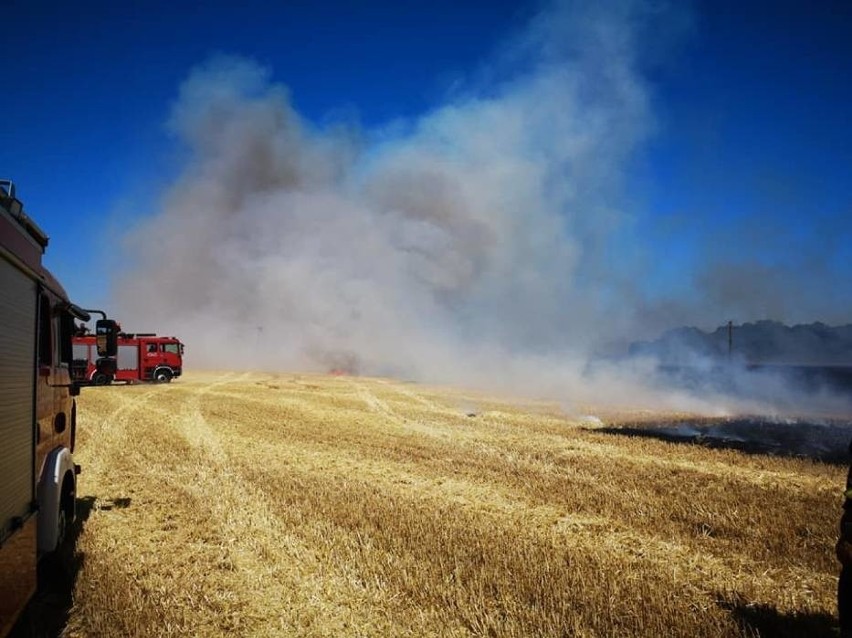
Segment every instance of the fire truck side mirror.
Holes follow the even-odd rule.
[[[117,354],[118,325],[114,320],[106,319],[101,319],[96,322],[96,339],[98,356],[103,357],[111,357]]]

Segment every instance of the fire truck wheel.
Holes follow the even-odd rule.
[[[62,494],[57,519],[57,541],[55,550],[51,553],[55,554],[61,551],[70,535],[72,522],[74,518],[75,498],[74,484],[72,479],[68,475],[63,483]]]
[[[55,551],[59,551],[64,546],[67,535],[68,525],[68,521],[66,511],[64,507],[60,507],[57,520],[57,543]]]
[[[172,379],[172,372],[166,368],[156,370],[154,377],[157,383],[169,383]]]
[[[109,384],[110,380],[109,376],[103,373],[97,372],[92,377],[92,381],[94,385],[105,385]]]

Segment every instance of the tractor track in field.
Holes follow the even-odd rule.
[[[394,411],[386,402],[381,399],[362,381],[354,379],[348,379],[348,383],[355,393],[358,398],[363,402],[371,412],[377,413],[401,425],[406,424],[406,419]]]
[[[418,393],[388,380],[376,378],[368,380],[351,379],[347,380],[359,399],[365,403],[370,411],[383,415],[400,424],[407,425],[422,422],[432,416],[439,415],[443,417],[458,417],[462,414],[457,410],[430,400]],[[395,401],[401,400],[406,403],[414,402],[414,408],[409,417],[390,406],[388,399]],[[376,386],[380,386],[383,392],[393,396],[382,398],[376,391]]]

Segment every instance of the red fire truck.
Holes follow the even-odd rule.
[[[37,559],[60,548],[75,516],[76,477],[80,469],[73,459],[76,429],[76,402],[80,386],[71,380],[72,336],[75,330],[75,319],[89,322],[90,312],[70,303],[62,285],[42,266],[42,257],[49,238],[25,213],[10,181],[0,179],[0,357],[0,637],[9,631],[35,591],[37,584]],[[102,357],[115,354],[117,332],[116,323],[105,318],[97,322],[96,338]]]
[[[98,356],[96,345],[96,337],[92,335],[81,335],[73,337],[73,356],[75,364],[75,378],[82,383],[103,385],[118,381],[130,383],[143,381],[168,382],[182,374],[182,358],[184,346],[177,338],[160,336],[152,333],[127,333],[119,332],[118,337],[117,355],[112,363],[113,371]]]

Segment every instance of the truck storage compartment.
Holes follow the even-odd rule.
[[[36,301],[37,297],[36,283],[6,259],[0,256],[0,314],[3,318],[3,328],[0,333],[0,404],[4,408],[0,412],[0,521],[0,544],[31,514],[31,507],[34,501],[34,451],[35,447],[34,390],[36,369],[35,354]]]

